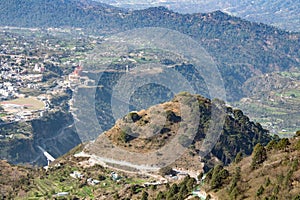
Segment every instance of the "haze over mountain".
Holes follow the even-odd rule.
[[[281,0],[268,1],[262,0],[258,0],[254,1],[250,0],[233,1],[225,0],[171,0],[164,1],[158,0],[130,0],[126,1],[120,0],[98,0],[99,2],[103,2],[114,6],[127,8],[130,9],[144,9],[149,7],[160,6],[164,6],[168,8],[177,12],[184,13],[201,13],[210,12],[218,10],[224,11],[236,16],[252,21],[264,23],[279,27],[286,30],[295,31],[300,31],[300,2],[296,1],[288,0],[289,1]]]

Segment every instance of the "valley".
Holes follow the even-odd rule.
[[[292,14],[295,9],[289,2],[276,1],[272,3],[259,1],[249,4],[245,0],[235,6],[218,1],[223,11],[183,14],[164,7],[154,7],[137,10],[121,8],[90,0],[12,0],[0,2],[0,189],[0,199],[156,199],[160,200],[207,199],[299,199],[299,155],[300,56],[299,52],[300,32],[294,32],[257,22],[252,13],[261,14],[266,23],[281,26],[275,19],[279,11],[273,11],[283,5],[291,9],[291,23],[297,24],[297,14]],[[258,12],[260,6],[268,7]],[[121,5],[118,1],[108,3]],[[171,7],[167,2],[158,2]]]

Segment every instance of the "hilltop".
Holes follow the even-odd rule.
[[[245,116],[241,110],[234,110],[230,107],[226,107],[224,103],[220,100],[212,101],[199,95],[193,95],[186,93],[180,93],[172,101],[150,107],[149,109],[130,113],[122,119],[118,120],[112,128],[102,134],[94,141],[89,143],[84,150],[86,154],[97,157],[106,163],[124,163],[125,167],[136,165],[137,166],[145,165],[155,169],[170,164],[176,168],[180,168],[199,171],[199,167],[205,162],[205,170],[217,163],[222,163],[226,165],[232,162],[237,154],[241,152],[246,155],[251,154],[253,146],[260,142],[266,144],[272,137],[268,135],[268,131],[263,129],[260,124],[251,122],[247,116]],[[186,116],[185,115],[190,110],[181,107],[187,102],[194,110],[199,108],[199,112]],[[207,143],[215,144],[214,148],[210,151],[210,147]],[[199,155],[203,155],[200,162]],[[194,124],[199,118],[199,123]],[[195,104],[190,103],[196,100]]]

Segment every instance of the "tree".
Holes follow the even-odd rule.
[[[167,166],[162,168],[159,170],[159,171],[162,176],[173,174],[174,174],[174,173],[173,169],[169,166]]]
[[[188,191],[192,191],[193,188],[197,182],[194,178],[190,177],[192,178],[188,178],[190,179],[188,180],[186,185],[188,190]]]
[[[145,191],[143,191],[141,200],[148,200],[148,193]]]
[[[209,193],[205,200],[210,200],[211,199],[211,195]]]
[[[300,200],[300,194],[299,194],[295,197],[294,198],[293,200]]]
[[[235,109],[233,112],[234,116],[235,119],[239,120],[244,116],[243,112],[239,109]]]
[[[114,199],[116,200],[120,199],[120,197],[118,193],[115,193],[113,196]]]
[[[266,146],[266,150],[270,151],[270,150],[274,149],[277,145],[277,142],[275,140],[271,140]]]
[[[131,136],[129,134],[128,135],[126,131],[122,130],[120,134],[120,140],[125,143],[129,142],[131,140]]]
[[[269,178],[269,176],[266,180],[265,185],[267,188],[269,186],[271,182]]]
[[[264,187],[261,185],[259,189],[257,191],[256,195],[258,196],[262,195],[264,191]]]
[[[238,153],[235,158],[235,162],[236,164],[240,162],[241,161],[243,157],[243,153],[242,152],[238,152]]]
[[[258,165],[264,162],[267,158],[267,153],[265,148],[259,143],[254,147],[254,149],[252,153],[252,164],[251,162],[252,169],[258,168],[257,167]]]
[[[127,116],[128,118],[127,122],[135,122],[141,119],[142,117],[139,116],[138,113],[134,112],[130,112]]]
[[[173,195],[177,194],[179,191],[178,185],[175,183],[171,186],[169,193]]]
[[[201,173],[199,173],[198,177],[197,175],[198,181],[201,181],[204,174],[202,171]]]
[[[239,192],[237,187],[234,187],[230,193],[230,198],[232,199],[236,199],[240,192]]]
[[[277,147],[277,148],[281,150],[285,150],[286,149],[289,144],[290,146],[290,143],[288,138],[283,138],[278,142]]]
[[[212,189],[216,189],[220,187],[223,183],[223,180],[227,178],[229,176],[229,172],[220,165],[216,165],[213,170],[212,177],[210,183],[210,185]]]
[[[299,137],[300,135],[300,130],[296,131],[296,137]]]
[[[295,145],[295,148],[298,150],[300,150],[300,140],[298,140]]]
[[[165,196],[161,190],[157,195],[156,198],[156,200],[161,200],[165,199]]]
[[[179,192],[183,197],[187,195],[188,193],[189,192],[187,187],[186,184],[183,184],[180,188]]]

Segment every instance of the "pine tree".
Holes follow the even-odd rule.
[[[252,164],[251,162],[252,169],[258,168],[257,167],[258,165],[264,162],[267,158],[267,153],[265,148],[259,143],[254,147],[254,149],[252,153]]]

